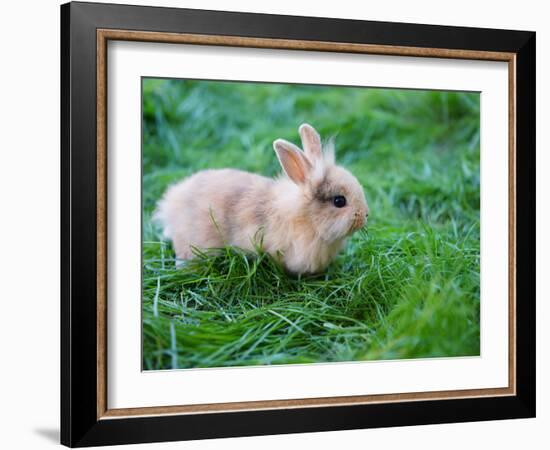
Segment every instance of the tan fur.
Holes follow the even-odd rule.
[[[290,273],[316,273],[324,270],[342,247],[347,237],[365,224],[368,210],[362,188],[354,177],[346,170],[333,164],[331,156],[324,158],[320,148],[320,139],[313,128],[305,124],[300,127],[303,146],[309,150],[305,154],[294,145],[281,140],[275,141],[274,147],[280,162],[287,176],[272,179],[246,172],[233,169],[205,170],[197,173],[170,187],[159,202],[155,216],[164,228],[165,237],[171,239],[178,259],[189,259],[193,256],[192,247],[203,248],[216,248],[228,245],[254,251],[261,242],[265,251],[277,258]],[[337,208],[331,204],[334,195],[344,195],[348,201],[345,208]]]

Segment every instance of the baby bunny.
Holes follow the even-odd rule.
[[[259,245],[282,264],[287,271],[294,274],[311,274],[323,271],[343,246],[347,237],[365,225],[369,211],[362,187],[350,171],[335,165],[333,144],[322,148],[320,136],[312,126],[303,123],[299,129],[304,151],[291,143],[281,139],[274,140],[273,147],[285,174],[273,179],[234,169],[221,169],[201,171],[168,188],[157,207],[154,218],[162,224],[165,237],[172,239],[177,259],[186,260],[193,257],[193,248],[218,248],[227,245],[253,250]]]

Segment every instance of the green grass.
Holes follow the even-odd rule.
[[[144,79],[143,90],[143,369],[161,369],[342,361],[479,355],[479,94],[442,92]],[[323,276],[297,279],[288,276],[266,255],[252,256],[232,247],[217,253],[205,251],[183,269],[175,269],[173,251],[169,242],[163,242],[150,216],[166,186],[204,168],[233,167],[271,176],[280,172],[271,144],[276,137],[299,143],[297,128],[303,122],[310,122],[325,137],[336,135],[337,160],[355,174],[364,188],[370,209],[368,230],[356,234]]]

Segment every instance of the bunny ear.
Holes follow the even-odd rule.
[[[302,145],[304,149],[305,155],[309,158],[312,163],[322,160],[322,153],[321,140],[319,135],[315,129],[310,125],[304,122],[299,128],[299,133],[301,137],[302,141]]]
[[[296,184],[304,184],[312,168],[311,164],[298,147],[293,144],[282,139],[277,139],[273,144],[276,153],[281,166],[289,178]]]

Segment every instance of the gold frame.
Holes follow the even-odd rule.
[[[313,407],[339,406],[359,404],[504,396],[516,395],[516,238],[515,232],[516,212],[515,130],[516,126],[516,57],[514,53],[364,44],[255,38],[228,36],[170,33],[106,29],[97,29],[97,349],[98,353],[97,370],[97,419],[102,420],[126,417],[226,412]],[[174,406],[109,409],[107,403],[107,366],[106,362],[107,342],[107,294],[106,290],[107,270],[107,231],[106,227],[107,199],[107,44],[109,40],[133,41],[280,49],[375,54],[399,56],[430,57],[498,61],[507,62],[509,75],[509,207],[509,343],[509,366],[508,387],[497,388],[406,393],[278,400],[255,401]]]

